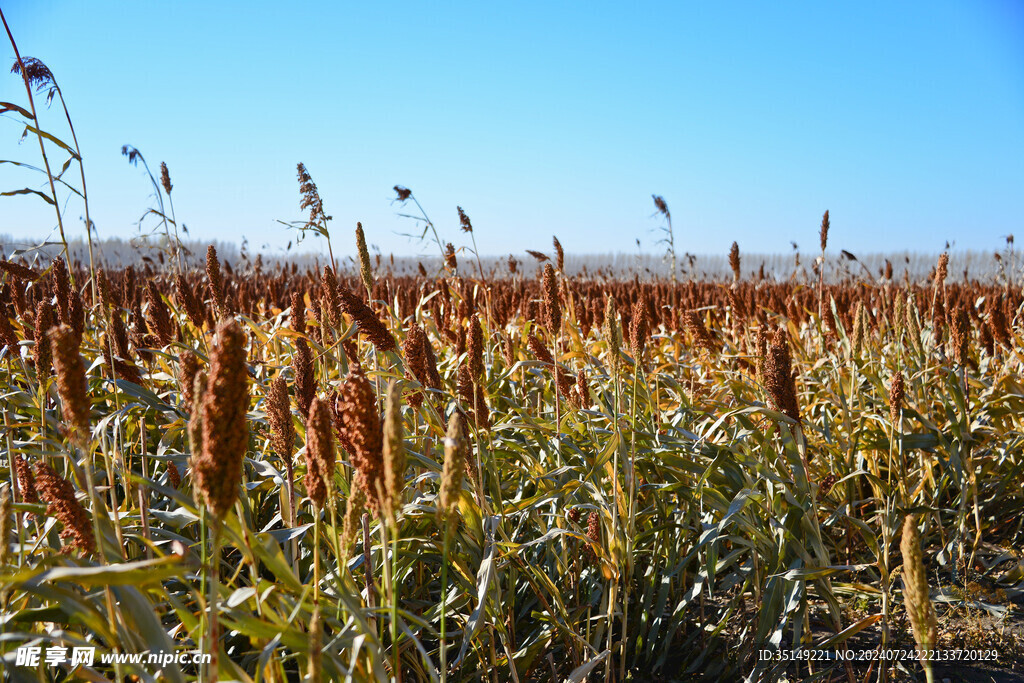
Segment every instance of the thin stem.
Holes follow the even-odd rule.
[[[441,575],[440,620],[440,641],[439,645],[441,666],[441,683],[445,683],[447,679],[447,655],[446,632],[446,620],[448,585],[448,560],[450,541],[450,522],[446,515],[443,527],[443,543]]]
[[[76,133],[63,96],[62,91],[54,78],[53,84],[61,103],[67,121],[74,145],[80,172],[83,199],[89,256],[91,289],[94,302],[97,298],[97,290],[94,261],[94,253],[92,235],[92,225],[89,208],[84,164]]]
[[[213,516],[212,521],[213,527],[209,571],[210,577],[209,586],[208,610],[210,615],[209,626],[209,647],[211,657],[208,670],[208,677],[211,683],[216,683],[219,670],[218,621],[219,585],[219,557],[220,525],[221,521]]]
[[[70,258],[62,220],[62,216],[56,194],[53,175],[51,171],[43,140],[42,130],[37,113],[30,83],[22,58],[2,10],[0,8],[0,19],[3,23],[16,57],[27,93],[36,135],[47,175],[63,248],[65,261],[69,266],[69,277],[74,281],[73,273],[70,267]]]

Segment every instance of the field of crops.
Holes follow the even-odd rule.
[[[930,281],[746,282],[735,250],[733,283],[620,280],[565,275],[558,241],[534,278],[509,267],[488,272],[450,247],[443,270],[399,277],[369,259],[361,228],[351,246],[359,271],[221,263],[211,247],[204,272],[151,264],[106,271],[63,262],[1,262],[0,379],[3,409],[0,607],[5,674],[11,680],[340,680],[457,681],[608,680],[912,680],[951,667],[948,661],[784,661],[797,646],[840,652],[930,649],[996,652],[999,659],[970,666],[1024,671],[1020,613],[1024,581],[1024,387],[1021,383],[1021,290],[1008,284],[947,282],[948,257],[942,256]],[[95,663],[15,665],[16,649],[96,647]],[[209,664],[100,664],[99,653],[210,652]]]

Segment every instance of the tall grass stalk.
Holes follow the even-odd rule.
[[[15,55],[26,91],[33,125],[28,128],[37,138],[51,194],[47,200],[54,208],[63,250],[65,262],[71,264],[67,241],[65,234],[59,200],[55,189],[54,176],[51,170],[44,143],[44,133],[37,112],[28,73],[21,55],[1,8],[0,11],[0,20],[3,24]]]

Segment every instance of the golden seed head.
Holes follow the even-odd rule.
[[[904,302],[903,297],[897,295],[893,303],[892,316],[892,322],[894,335],[897,340],[901,338],[903,332],[905,319]]]
[[[643,365],[643,358],[646,346],[649,336],[649,326],[647,308],[642,299],[638,299],[634,304],[632,311],[632,316],[630,324],[630,337],[631,349],[635,360],[638,366]]]
[[[556,236],[553,236],[553,245],[556,255],[556,265],[559,272],[564,273],[564,251],[560,242]]]
[[[865,333],[864,324],[864,311],[862,302],[858,301],[855,308],[853,319],[853,328],[851,338],[851,356],[855,358],[859,357]]]
[[[900,546],[903,559],[904,599],[908,618],[911,624],[917,646],[922,651],[933,649],[937,642],[937,626],[935,610],[930,599],[929,588],[915,515],[909,513],[904,522]]]
[[[386,510],[393,511],[401,508],[405,478],[405,473],[407,461],[404,444],[401,408],[401,391],[397,382],[392,380],[387,388],[384,428],[383,448],[384,459],[385,491],[387,498]]]
[[[461,490],[467,459],[467,444],[464,436],[465,428],[464,417],[456,410],[452,414],[449,420],[447,434],[444,442],[445,452],[439,496],[438,513],[442,518],[451,517],[456,511]]]
[[[374,279],[367,246],[363,229],[361,223],[357,223],[356,232],[357,248],[360,264],[360,273],[362,281],[368,293],[372,292]]]
[[[918,311],[917,306],[912,296],[908,294],[905,310],[905,318],[907,334],[914,349],[920,354],[922,350],[921,345],[921,330],[918,318]]]
[[[366,508],[366,498],[363,489],[359,486],[352,486],[349,496],[347,500],[342,532],[341,545],[343,552],[347,552],[356,538],[360,524],[361,518]]]
[[[618,315],[615,300],[610,293],[607,298],[604,316],[605,335],[607,339],[609,348],[609,355],[613,369],[617,369],[620,364],[620,357],[621,349],[623,344],[622,333],[618,320]]]

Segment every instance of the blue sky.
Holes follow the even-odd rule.
[[[963,248],[996,249],[1009,232],[1024,233],[1024,3],[997,0],[878,3],[333,3],[63,2],[8,0],[2,6],[23,55],[39,57],[52,69],[64,92],[83,149],[93,217],[101,236],[130,236],[151,201],[148,180],[119,154],[122,144],[135,145],[154,168],[166,160],[172,176],[176,214],[197,239],[236,240],[278,251],[294,236],[274,221],[301,218],[295,163],[305,161],[324,198],[338,252],[350,251],[357,219],[384,254],[432,253],[436,250],[400,235],[416,230],[391,202],[395,183],[411,187],[446,238],[461,244],[456,205],[471,215],[481,253],[496,254],[548,248],[555,233],[569,252],[630,252],[659,250],[651,193],[664,195],[673,213],[678,252],[723,253],[735,239],[747,253],[815,249],[821,212],[832,211],[832,246],[857,252],[904,249],[939,250],[948,240]],[[29,197],[0,198],[0,234],[45,236],[54,225],[52,210]],[[38,147],[11,118],[0,118],[0,157],[38,163]],[[24,103],[24,88],[8,70],[14,52],[3,43],[0,99]],[[43,185],[44,180],[2,169],[2,189]],[[68,234],[81,233],[80,208],[68,205]],[[43,123],[63,135],[59,110],[45,111]]]

